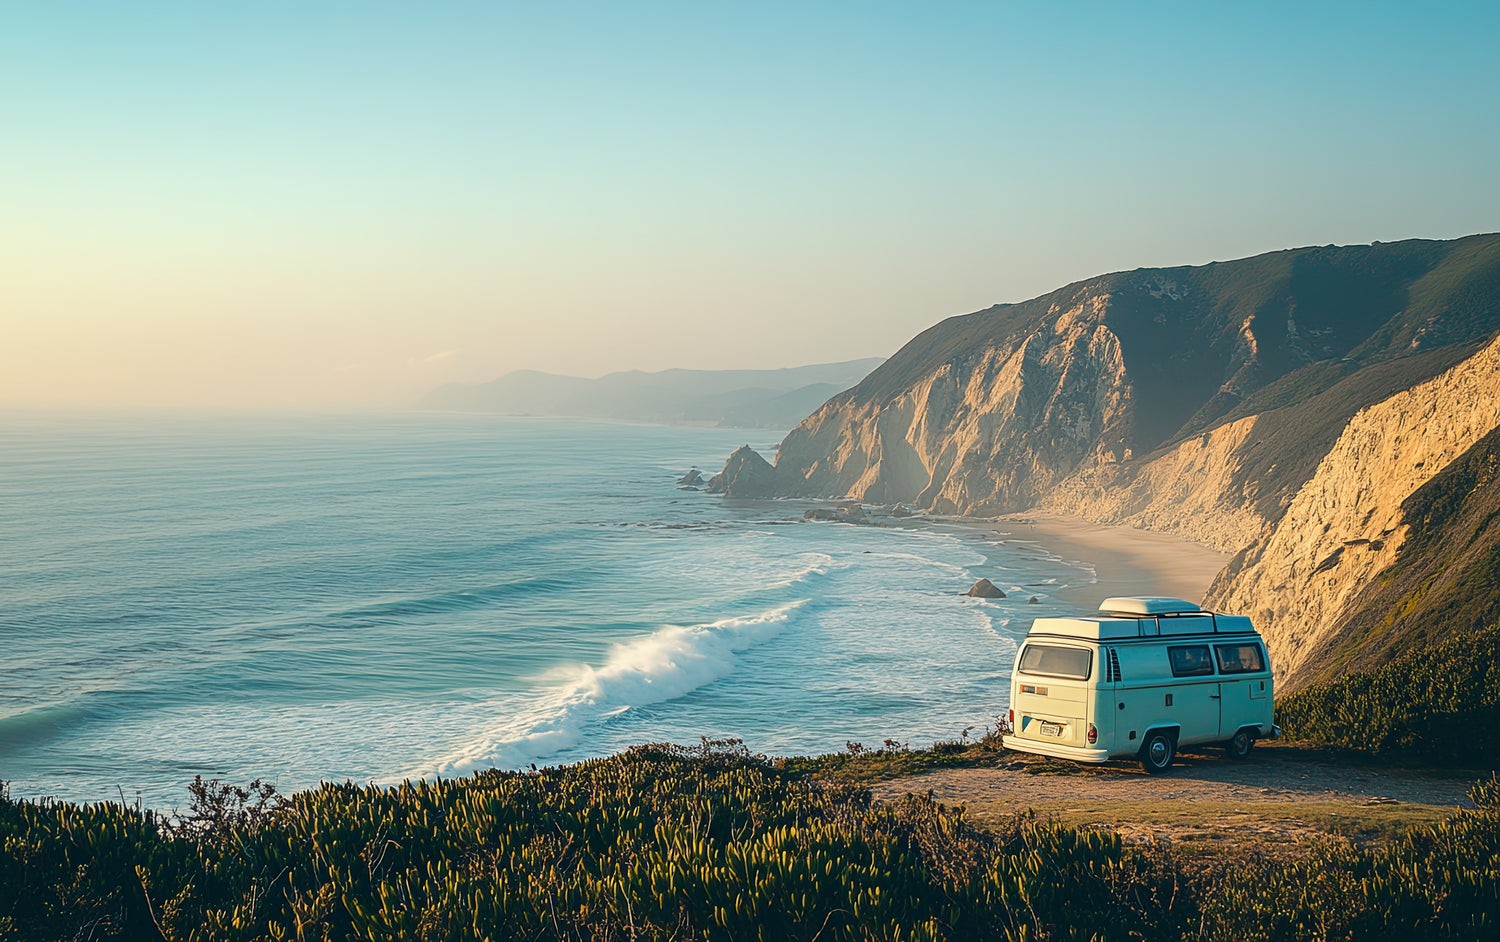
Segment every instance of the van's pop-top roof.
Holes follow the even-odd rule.
[[[1199,605],[1180,599],[1164,597],[1112,597],[1104,600],[1099,607],[1099,612],[1112,615],[1173,615],[1203,612]]]
[[[1096,640],[1121,640],[1129,638],[1213,634],[1236,634],[1255,633],[1249,617],[1214,614],[1202,611],[1199,605],[1180,599],[1157,597],[1111,597],[1101,603],[1099,615],[1067,618],[1037,618],[1027,634],[1065,636]]]

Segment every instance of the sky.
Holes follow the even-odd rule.
[[[770,368],[889,354],[940,318],[1030,297],[1109,270],[1205,263],[1294,246],[1449,237],[1500,230],[1500,5],[1489,3],[754,3],[322,3],[0,2],[0,408],[355,409],[405,407],[442,382],[482,382],[519,368],[592,376],[615,370]]]

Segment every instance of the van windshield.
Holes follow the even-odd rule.
[[[1073,679],[1086,680],[1090,676],[1092,652],[1085,649],[1039,644],[1028,644],[1022,652],[1019,667],[1020,673]]]

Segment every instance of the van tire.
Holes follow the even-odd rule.
[[[1175,738],[1168,730],[1158,730],[1148,734],[1143,743],[1139,754],[1142,767],[1149,774],[1161,774],[1169,770],[1175,757]]]
[[[1245,759],[1250,755],[1255,743],[1255,737],[1249,729],[1241,729],[1225,744],[1226,752],[1230,758],[1239,759]]]

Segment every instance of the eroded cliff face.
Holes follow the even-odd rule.
[[[1256,481],[1241,482],[1237,479],[1247,451],[1257,445],[1255,433],[1259,415],[1253,415],[1195,436],[1160,456],[1138,465],[1104,463],[1085,467],[1052,489],[1042,500],[1038,509],[1080,516],[1099,523],[1124,525],[1169,533],[1228,552],[1236,552],[1261,534],[1270,523],[1257,508],[1259,490]]]
[[[1130,387],[1118,338],[1102,321],[1111,299],[1104,293],[1087,295],[1047,324],[1016,339],[986,347],[961,360],[942,363],[888,400],[836,397],[789,435],[778,452],[777,468],[803,492],[826,496],[850,496],[874,502],[910,502],[942,512],[997,513],[1029,507],[1080,464],[1112,463],[1129,456]]]
[[[1432,379],[1362,410],[1353,418],[1273,529],[1254,541],[1218,578],[1203,601],[1214,609],[1252,615],[1264,633],[1278,678],[1288,690],[1297,688],[1309,672],[1307,658],[1335,635],[1353,600],[1368,583],[1394,562],[1407,532],[1400,507],[1404,500],[1500,424],[1500,339],[1467,360]]]

